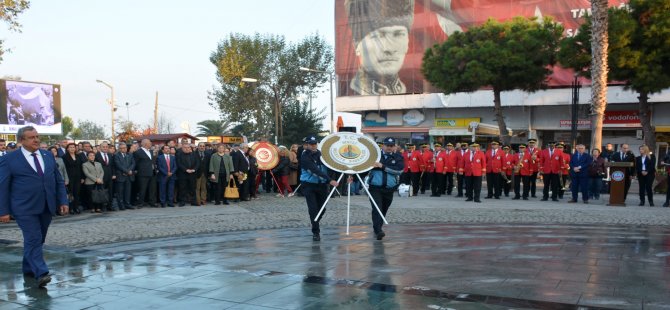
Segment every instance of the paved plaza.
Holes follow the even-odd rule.
[[[346,235],[346,198],[334,198],[323,220],[322,242],[312,242],[304,199],[299,197],[280,199],[264,195],[260,200],[228,206],[216,206],[134,210],[57,218],[51,226],[46,253],[55,280],[45,289],[37,289],[34,280],[25,280],[21,274],[21,236],[15,224],[0,225],[0,309],[137,309],[141,308],[196,309],[575,309],[670,309],[670,208],[639,207],[629,198],[629,207],[607,207],[603,199],[587,205],[538,201],[486,200],[482,204],[467,203],[453,197],[432,198],[425,196],[396,199],[388,215],[387,237],[382,241],[375,241],[370,226],[370,203],[362,196],[352,196],[350,235]]]

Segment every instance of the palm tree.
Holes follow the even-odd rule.
[[[591,149],[602,147],[602,130],[605,110],[607,103],[607,90],[608,62],[608,47],[609,43],[608,30],[608,0],[591,0],[592,10],[592,27],[591,31],[592,53],[592,63],[591,67],[592,85],[592,128],[593,130],[591,142]]]
[[[197,123],[198,127],[198,136],[221,136],[229,132],[234,122],[229,121],[219,120],[205,120]]]

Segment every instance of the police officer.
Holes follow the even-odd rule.
[[[337,180],[331,180],[327,172],[327,167],[321,162],[321,153],[317,148],[318,140],[312,135],[305,138],[305,149],[300,158],[301,173],[300,178],[302,189],[302,193],[305,197],[308,208],[310,220],[312,227],[313,241],[320,241],[320,231],[319,222],[325,212],[320,215],[322,216],[315,220],[318,213],[325,202],[328,195],[328,184],[337,188],[338,184]]]
[[[369,192],[382,213],[385,217],[392,202],[395,191],[399,183],[398,177],[402,174],[404,165],[403,157],[399,153],[394,152],[395,142],[394,138],[389,137],[383,140],[384,144],[380,161],[374,164],[374,168],[369,173],[368,183],[369,185]],[[373,204],[372,209],[372,219],[374,232],[377,240],[382,240],[386,234],[382,229],[383,221],[377,210]]]

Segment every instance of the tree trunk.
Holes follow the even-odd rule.
[[[645,144],[649,147],[651,152],[654,152],[656,149],[656,138],[654,130],[651,124],[651,116],[650,105],[648,101],[648,92],[639,92],[639,116],[642,127],[644,139]]]
[[[607,104],[607,86],[608,64],[608,0],[592,0],[592,32],[591,36],[592,48],[592,63],[591,67],[592,83],[592,131],[591,148],[602,148],[602,131],[604,115]]]
[[[500,91],[494,88],[494,114],[495,114],[500,133],[499,137],[501,145],[509,145],[511,140],[507,130],[506,124],[504,119],[502,111],[501,102]]]

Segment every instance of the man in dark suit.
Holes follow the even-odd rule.
[[[639,186],[639,192],[640,202],[639,206],[644,206],[645,202],[645,195],[648,199],[650,207],[654,207],[653,196],[653,191],[652,187],[656,173],[656,160],[654,155],[650,153],[649,146],[643,145],[639,147],[640,155],[636,158],[635,165]]]
[[[131,191],[132,183],[134,180],[134,174],[135,164],[133,156],[128,153],[128,146],[124,143],[119,144],[119,152],[114,157],[114,163],[116,179],[116,186],[115,186],[119,209],[121,210],[128,209],[135,209],[131,204]]]
[[[58,170],[54,157],[47,151],[39,150],[40,141],[37,130],[31,126],[26,126],[18,130],[17,137],[22,145],[20,150],[0,157],[0,212],[0,223],[8,223],[12,215],[22,231],[24,240],[24,253],[22,267],[24,276],[35,277],[39,287],[44,287],[52,280],[43,255],[43,246],[52,217],[58,210],[60,214],[65,215],[69,213],[67,196],[63,178]]]
[[[138,188],[138,200],[136,204],[139,207],[148,202],[148,205],[152,207],[156,207],[155,202],[156,197],[155,172],[155,167],[156,159],[151,150],[152,142],[146,138],[141,141],[141,147],[133,154],[135,163],[136,175],[136,180]]]
[[[245,201],[249,200],[249,181],[242,181],[243,176],[249,173],[250,164],[247,153],[249,149],[247,143],[240,144],[239,150],[235,150],[231,153],[232,161],[233,159],[235,182],[238,188],[240,196],[240,200]]]
[[[159,194],[161,207],[165,209],[166,204],[170,207],[174,207],[174,197],[175,175],[178,171],[178,167],[175,156],[170,153],[170,146],[164,145],[162,148],[163,154],[157,156],[158,178]]]
[[[58,157],[62,157],[67,153],[66,149],[69,142],[67,139],[63,139],[65,140],[61,140],[59,147],[57,149],[57,153]]]
[[[195,192],[196,186],[196,180],[197,172],[200,166],[199,157],[193,152],[190,144],[187,143],[182,145],[181,151],[177,157],[177,164],[178,168],[177,173],[179,188],[179,206],[182,207],[188,202],[190,202],[192,206],[196,206]]]
[[[570,173],[572,180],[571,186],[572,200],[568,201],[570,203],[576,203],[578,200],[578,195],[581,191],[583,202],[587,205],[589,196],[588,190],[589,184],[588,168],[592,161],[593,161],[591,156],[585,152],[585,147],[582,143],[576,146],[577,151],[572,155],[570,163]]]
[[[200,143],[195,153],[198,159],[198,169],[196,169],[196,182],[195,199],[197,205],[204,205],[207,203],[208,175],[209,166],[212,152],[209,150],[207,150],[205,143]]]
[[[627,162],[634,163],[635,157],[633,153],[629,149],[629,144],[622,144],[620,150],[612,154],[609,159],[612,162]],[[624,200],[625,200],[629,191],[631,185],[631,181],[635,174],[635,167],[631,167],[624,170],[625,176],[625,183]]]
[[[108,192],[108,197],[107,210],[110,211],[112,210],[112,199],[113,195],[112,191],[113,173],[113,159],[109,153],[109,144],[106,142],[102,142],[100,145],[101,151],[95,155],[95,161],[101,163],[104,172],[103,181],[103,188]]]

